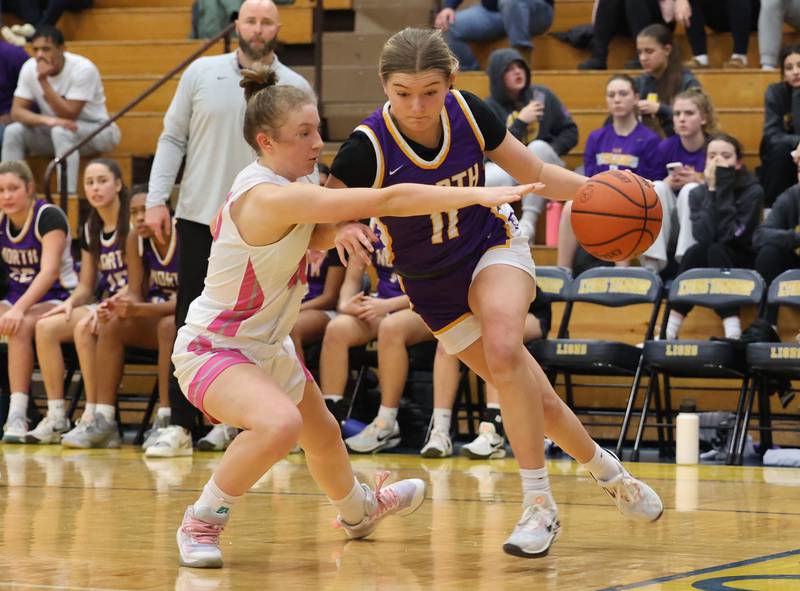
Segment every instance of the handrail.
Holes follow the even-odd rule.
[[[126,114],[170,79],[212,46],[224,38],[225,53],[230,52],[230,38],[236,23],[231,22],[227,27],[184,60],[113,116],[98,127],[94,131],[61,155],[56,157],[48,163],[45,173],[45,198],[52,203],[51,179],[56,167],[61,166],[61,176],[59,185],[60,206],[63,211],[67,212],[67,186],[66,163],[67,157],[79,150],[98,134]]]

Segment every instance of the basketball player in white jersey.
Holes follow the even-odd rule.
[[[212,229],[214,237],[203,294],[191,304],[184,327],[178,333],[173,355],[176,376],[187,399],[212,420],[241,428],[243,432],[233,441],[196,503],[188,507],[177,535],[181,565],[211,568],[223,565],[218,539],[234,503],[277,461],[286,455],[298,441],[304,449],[310,473],[339,512],[337,523],[351,539],[368,536],[382,518],[392,514],[408,515],[422,504],[426,485],[419,479],[403,480],[381,489],[388,472],[379,477],[375,491],[355,480],[337,423],[327,409],[319,389],[297,357],[289,335],[306,288],[306,252],[308,248],[325,250],[333,247],[336,221],[381,216],[425,215],[475,204],[495,207],[541,188],[543,184],[494,188],[454,188],[406,184],[384,189],[330,190],[302,181],[313,169],[323,145],[318,132],[319,120],[314,97],[292,86],[275,86],[276,75],[264,67],[244,73],[243,84],[248,103],[244,124],[244,137],[259,154],[258,160],[243,170],[237,177]]]

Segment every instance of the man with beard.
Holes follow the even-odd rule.
[[[305,79],[280,62],[274,52],[280,27],[278,10],[272,0],[246,0],[241,7],[235,24],[240,47],[232,53],[200,58],[191,64],[184,73],[164,119],[164,129],[159,139],[151,172],[147,201],[146,222],[153,229],[157,241],[163,242],[170,219],[167,203],[183,159],[186,159],[175,216],[177,231],[183,254],[178,267],[179,283],[176,313],[177,328],[183,325],[189,305],[203,290],[212,239],[210,225],[237,173],[257,157],[241,134],[246,105],[240,85],[241,71],[258,62],[270,66],[277,74],[279,84],[296,86],[313,94],[311,87]],[[159,409],[154,426],[144,444],[146,457],[188,456],[192,454],[192,433],[197,412],[182,394],[175,379],[170,379],[170,409]],[[198,449],[224,450],[237,431],[224,425],[216,425],[209,434],[198,442]]]

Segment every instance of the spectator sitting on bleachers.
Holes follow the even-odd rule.
[[[3,137],[5,126],[12,122],[10,114],[14,92],[17,86],[20,71],[24,63],[30,58],[24,49],[0,40],[0,146],[2,146]]]
[[[13,100],[11,115],[14,122],[6,127],[2,146],[2,160],[22,160],[28,155],[61,155],[88,135],[109,118],[100,74],[96,66],[87,58],[65,51],[63,34],[57,28],[46,26],[37,30],[32,40],[34,56],[23,65]],[[112,151],[119,143],[120,131],[115,123],[103,130],[78,152],[67,157],[67,192],[76,194],[80,156]],[[32,111],[34,105],[38,106],[41,114]]]
[[[553,21],[554,9],[554,0],[483,0],[479,3],[457,12],[456,10],[463,0],[444,0],[444,8],[436,15],[435,26],[444,32],[446,41],[457,58],[462,71],[473,71],[481,68],[468,42],[490,42],[507,35],[511,46],[519,51],[526,61],[530,63],[533,46],[530,38],[545,33],[550,27]]]
[[[448,355],[440,343],[437,347],[433,370],[433,414],[428,439],[420,452],[422,456],[439,458],[453,455],[453,445],[450,437],[452,413],[461,377],[461,364],[456,355]],[[484,460],[504,458],[506,454],[505,445],[506,441],[501,417],[499,392],[491,384],[486,383],[486,401],[476,439],[461,448],[461,454],[471,458]],[[550,301],[537,285],[535,300],[531,303],[525,322],[523,337],[525,343],[546,337],[550,328],[552,318]]]
[[[399,444],[401,436],[397,418],[400,402],[406,383],[409,366],[407,347],[435,338],[419,314],[410,309],[410,300],[403,292],[390,260],[390,253],[382,242],[377,242],[371,258],[377,275],[376,294],[368,295],[362,292],[365,266],[359,259],[352,259],[348,267],[345,282],[340,294],[338,309],[340,313],[328,326],[325,332],[320,361],[320,386],[329,408],[333,408],[344,393],[349,372],[348,352],[351,347],[364,345],[377,338],[380,405],[377,416],[363,431],[345,440],[348,449],[361,453],[369,453],[392,448]],[[381,235],[377,220],[373,219],[369,225],[380,241]]]
[[[761,162],[760,179],[764,189],[767,207],[771,206],[777,196],[795,183],[796,175],[796,167],[790,154],[800,144],[800,45],[792,45],[782,48],[780,63],[782,80],[769,85],[765,93],[764,106],[764,128],[759,150]]]
[[[638,55],[645,72],[635,78],[639,98],[638,109],[645,123],[663,136],[674,135],[671,103],[677,94],[690,88],[700,87],[700,83],[689,70],[684,69],[678,46],[674,44],[672,32],[664,25],[656,24],[645,27],[636,38]]]
[[[100,401],[97,390],[96,339],[99,320],[98,309],[104,303],[94,303],[127,291],[128,277],[125,253],[130,226],[130,218],[128,194],[118,163],[109,159],[95,159],[88,164],[84,172],[84,188],[91,211],[80,236],[81,263],[78,285],[64,302],[44,315],[36,324],[36,344],[37,356],[48,400],[48,408],[63,408],[65,402],[64,359],[61,344],[74,342],[78,357],[85,390],[85,405],[83,415],[75,427],[61,438],[62,446],[76,448],[99,447],[118,447],[120,442],[113,401]]]
[[[731,32],[733,39],[733,51],[730,59],[722,64],[722,68],[748,68],[747,55],[750,31],[755,31],[759,5],[758,0],[676,0],[676,20],[684,24],[693,53],[693,57],[687,64],[691,69],[710,67],[707,48],[706,26],[717,32]]]
[[[308,291],[302,301],[298,318],[290,334],[298,355],[301,360],[305,359],[303,351],[304,347],[319,342],[323,339],[327,325],[336,315],[336,308],[340,292],[345,276],[345,270],[336,250],[332,249],[328,251],[319,251],[309,250],[307,256],[307,269]]]
[[[753,268],[754,261],[753,236],[760,219],[763,202],[763,190],[756,180],[746,169],[741,160],[742,150],[740,142],[729,134],[718,134],[709,140],[704,174],[705,180],[690,192],[687,211],[678,208],[681,235],[688,232],[694,244],[687,249],[680,261],[678,274],[693,268]],[[741,323],[736,309],[723,308],[715,310],[722,319],[726,338],[739,338],[741,334]],[[668,339],[676,339],[683,320],[692,306],[675,305],[670,313],[666,333]]]
[[[800,28],[800,0],[761,0],[758,24],[758,35],[761,69],[766,70],[777,70],[779,66],[779,54],[781,46],[783,23],[787,23],[796,29]]]
[[[190,37],[196,39],[209,39],[214,37],[230,24],[232,15],[236,14],[241,6],[243,0],[195,0],[192,5],[192,27]]]
[[[486,100],[486,104],[507,126],[511,134],[523,143],[544,162],[564,166],[562,157],[578,143],[578,128],[569,113],[555,94],[543,85],[532,84],[530,68],[517,51],[512,49],[498,49],[491,53],[487,70],[490,84],[490,96]],[[546,199],[531,193],[523,197],[520,230],[529,237],[529,243],[534,242],[537,219],[544,209]],[[516,180],[490,160],[485,166],[486,186],[496,186],[516,184]]]
[[[67,11],[78,12],[92,7],[94,0],[3,0],[2,9],[15,13],[25,24],[2,28],[2,36],[10,43],[17,45],[24,45],[29,38],[33,35],[36,29],[45,26],[55,26],[63,13]]]
[[[9,413],[4,427],[3,442],[24,443],[27,430],[28,395],[34,366],[33,342],[35,325],[39,317],[54,308],[68,296],[77,283],[70,252],[69,225],[65,214],[58,207],[36,198],[33,176],[25,162],[8,161],[0,163],[0,207],[0,248],[4,270],[8,276],[8,289],[0,303],[0,333],[7,338],[7,372],[10,388]]]
[[[657,147],[660,141],[659,136],[639,121],[636,110],[639,99],[634,80],[626,74],[618,74],[611,77],[606,87],[606,100],[608,111],[611,116],[611,122],[598,129],[591,132],[585,146],[584,155],[584,174],[589,177],[601,172],[613,169],[629,169],[647,179],[660,178],[662,174],[656,159]],[[572,269],[578,245],[570,223],[571,201],[565,203],[559,228],[558,249],[558,265]]]
[[[641,265],[661,273],[668,267],[673,267],[678,235],[677,200],[688,204],[688,196],[691,190],[704,180],[703,174],[706,158],[706,145],[708,138],[718,133],[716,113],[710,99],[699,88],[681,92],[674,100],[672,106],[674,127],[677,133],[661,141],[657,149],[657,157],[663,180],[656,180],[654,185],[662,205],[662,230],[654,243],[641,257]],[[683,254],[685,247],[678,251]]]
[[[788,189],[778,197],[765,221],[756,230],[752,240],[756,251],[755,268],[764,279],[767,285],[782,272],[794,268],[800,268],[800,151],[795,151],[792,155],[798,170],[798,183]],[[767,319],[773,326],[777,325],[778,311],[777,306],[769,306],[767,310]]]
[[[616,34],[629,34],[636,38],[643,29],[649,25],[657,23],[668,25],[674,21],[674,0],[598,0],[595,4],[592,46],[592,54],[590,58],[578,65],[579,70],[607,70],[607,60],[611,39]],[[625,65],[625,69],[638,69],[642,67],[638,57],[632,57]]]

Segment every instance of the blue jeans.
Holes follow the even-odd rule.
[[[553,7],[543,0],[499,0],[499,12],[489,11],[479,4],[457,12],[455,19],[445,37],[449,45],[459,60],[461,71],[478,70],[480,66],[468,42],[485,42],[492,41],[507,35],[512,47],[533,47],[530,38],[546,32],[553,22]]]

